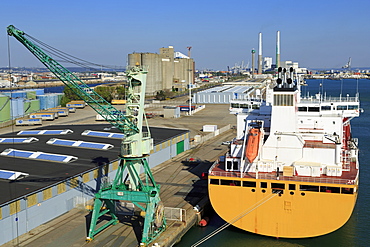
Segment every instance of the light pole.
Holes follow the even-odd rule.
[[[193,70],[189,69],[189,115],[192,115],[191,110],[192,110],[191,107],[191,99],[192,101],[191,94],[191,71]]]

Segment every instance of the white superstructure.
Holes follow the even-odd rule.
[[[266,90],[266,96],[264,101],[254,99],[236,100],[231,102],[230,112],[237,114],[237,137],[231,146],[230,155],[226,157],[226,170],[230,171],[251,172],[275,172],[294,171],[292,175],[318,177],[322,175],[329,176],[342,176],[342,171],[349,171],[350,162],[355,161],[357,168],[357,139],[351,137],[350,120],[360,115],[360,105],[358,95],[354,97],[324,97],[320,94],[310,97],[301,97],[300,84],[302,83],[299,79],[293,80],[293,68],[289,71],[281,70],[275,84]],[[248,141],[248,131],[258,122],[261,127],[261,134],[257,149],[257,157],[252,163],[245,158]]]

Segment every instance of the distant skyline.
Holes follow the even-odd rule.
[[[125,66],[128,54],[135,52],[143,52],[158,53],[161,47],[173,46],[178,51],[187,54],[186,47],[191,46],[191,56],[195,60],[197,69],[226,70],[228,66],[242,63],[251,65],[251,51],[253,47],[258,53],[258,33],[263,32],[263,56],[272,57],[275,64],[276,32],[281,31],[281,61],[290,60],[299,62],[300,67],[315,68],[342,68],[351,56],[353,67],[370,67],[370,32],[368,32],[370,1],[354,0],[349,2],[344,0],[308,1],[277,0],[253,1],[232,0],[226,1],[199,1],[189,0],[185,2],[159,0],[155,1],[95,1],[73,1],[67,0],[59,2],[40,0],[31,1],[21,0],[14,1],[6,0],[1,3],[0,26],[0,67],[8,67],[8,37],[6,33],[6,27],[11,24],[30,35],[56,48],[74,56],[95,63],[107,65]],[[9,37],[11,67],[44,67],[41,63],[13,37]],[[68,67],[72,65],[62,64]]]

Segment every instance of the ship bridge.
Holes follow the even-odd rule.
[[[346,96],[348,97],[337,97],[319,98],[321,97],[315,98],[311,97],[307,98],[302,98],[298,104],[298,109],[299,115],[326,116],[331,116],[354,117],[358,117],[360,113],[360,104],[358,96],[352,97]]]

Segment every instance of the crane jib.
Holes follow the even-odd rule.
[[[88,93],[80,88],[80,84],[88,86],[74,74],[60,64],[43,51],[43,50],[25,37],[26,33],[16,28],[12,25],[7,27],[7,32],[9,36],[13,36],[20,42],[38,59],[59,79],[67,86],[71,88],[78,96],[88,104],[99,114],[114,126],[127,135],[131,135],[140,132],[137,126],[129,120],[126,116],[122,115],[118,118],[112,116],[112,112],[120,112],[97,93],[93,90]],[[110,120],[114,118],[114,121]]]

